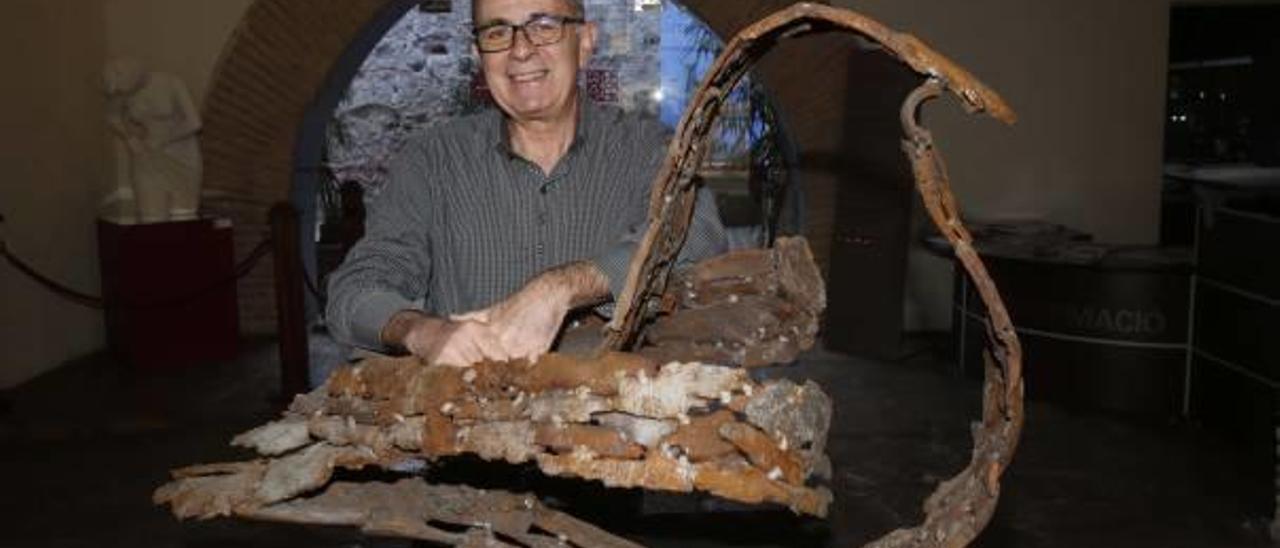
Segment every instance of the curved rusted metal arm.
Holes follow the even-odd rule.
[[[901,113],[905,136],[902,147],[911,162],[917,188],[933,223],[953,247],[957,260],[965,269],[990,313],[988,323],[988,358],[985,374],[982,421],[973,425],[974,447],[969,465],[955,476],[941,484],[925,502],[925,522],[913,528],[897,530],[868,545],[877,548],[966,546],[985,528],[994,514],[1000,491],[1000,478],[1017,448],[1024,420],[1021,346],[1006,309],[994,284],[973,245],[971,235],[962,223],[949,184],[945,166],[929,131],[919,125],[917,118],[922,104],[941,95],[943,84],[938,78],[930,78],[913,91],[903,103]]]
[[[731,39],[700,85],[682,119],[669,146],[668,158],[657,175],[650,199],[649,228],[641,242],[629,270],[626,286],[617,299],[614,318],[609,327],[605,348],[621,351],[634,344],[648,300],[661,294],[674,259],[685,238],[692,213],[695,195],[692,180],[708,149],[707,137],[725,99],[744,74],[777,40],[801,34],[820,27],[831,27],[857,33],[885,47],[886,51],[921,74],[936,79],[971,112],[985,112],[1006,123],[1013,123],[1017,117],[1001,97],[970,74],[911,35],[896,32],[871,19],[851,11],[811,3],[798,3],[754,23]]]
[[[752,64],[776,41],[822,27],[832,27],[856,33],[882,45],[887,51],[927,79],[905,99],[901,114],[905,136],[902,148],[911,163],[917,187],[934,224],[954,248],[957,261],[964,267],[990,313],[988,327],[989,350],[982,420],[973,427],[975,443],[971,463],[955,477],[941,484],[925,503],[926,521],[915,528],[897,530],[869,545],[879,547],[965,546],[979,534],[993,516],[1000,490],[999,480],[1015,452],[1023,425],[1022,353],[1018,338],[998,292],[959,217],[959,211],[949,185],[946,169],[930,132],[916,121],[921,105],[949,90],[969,112],[984,112],[1005,123],[1013,123],[1017,117],[1001,97],[964,70],[911,35],[898,33],[871,19],[853,12],[816,4],[800,3],[771,15],[739,32],[729,43],[700,86],[677,129],[651,193],[649,227],[630,266],[626,287],[617,300],[617,306],[602,349],[626,349],[634,344],[648,303],[663,292],[671,267],[687,233],[695,201],[694,175],[708,148],[706,139],[726,97]]]

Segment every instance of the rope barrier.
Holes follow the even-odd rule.
[[[313,280],[306,270],[305,265],[304,264],[302,270],[305,287],[309,291],[319,304],[320,313],[322,317],[327,301],[327,293],[318,289],[318,284],[317,280]]]
[[[80,292],[43,275],[9,250],[6,242],[0,239],[0,252],[9,264],[42,286],[64,299],[85,307],[103,310],[112,309],[123,309],[138,310],[170,307],[186,303],[241,279],[253,270],[264,256],[271,252],[271,240],[268,236],[255,246],[248,256],[235,266],[231,274],[189,293],[152,302],[132,303],[108,303],[103,297]]]
[[[253,271],[262,258],[271,252],[272,241],[270,235],[263,238],[246,257],[234,266],[232,273],[192,292],[148,303],[109,303],[103,297],[82,292],[69,287],[44,275],[9,250],[3,232],[6,218],[0,213],[0,253],[10,265],[29,278],[56,295],[81,306],[101,310],[139,310],[171,307],[189,302],[241,279]],[[327,294],[319,289],[317,282],[309,277],[304,264],[301,272],[307,289],[318,302],[322,311],[327,301]]]
[[[20,259],[10,253],[5,242],[0,242],[0,252],[13,267],[46,288],[66,299],[83,306],[94,308],[101,308],[103,300],[99,297],[79,292],[61,285],[42,275]]]

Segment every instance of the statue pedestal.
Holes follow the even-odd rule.
[[[236,356],[239,334],[232,234],[231,224],[227,220],[200,219],[189,221],[127,225],[98,221],[99,252],[102,276],[102,293],[107,305],[106,324],[109,347],[120,358],[141,369],[174,368],[197,363],[231,359]]]

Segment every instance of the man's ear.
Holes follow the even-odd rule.
[[[580,25],[580,33],[578,45],[579,51],[578,50],[579,57],[578,62],[580,70],[586,67],[595,49],[598,32],[598,28],[596,22],[588,21]]]

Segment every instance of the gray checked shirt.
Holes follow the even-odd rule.
[[[590,260],[608,276],[614,296],[622,290],[629,262],[645,229],[650,187],[665,156],[669,132],[655,120],[644,119],[583,100],[575,140],[549,176],[533,163],[511,152],[503,115],[496,108],[446,122],[409,141],[394,160],[386,185],[369,205],[365,237],[354,246],[343,263],[329,278],[326,316],[331,333],[340,341],[381,350],[380,330],[394,313],[424,301],[427,313],[444,316],[483,308],[502,300],[543,270],[578,260]],[[725,252],[728,242],[712,197],[703,189],[680,261],[686,264]]]

